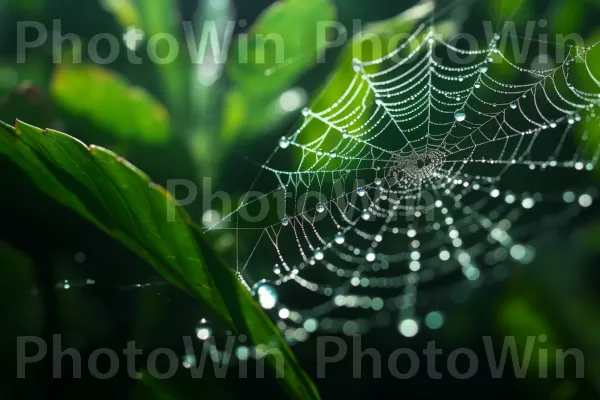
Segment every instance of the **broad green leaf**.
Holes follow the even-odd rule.
[[[136,139],[149,143],[159,143],[167,140],[171,137],[170,118],[165,107],[149,94],[141,88],[133,87],[121,77],[98,66],[64,64],[57,68],[52,80],[51,89],[53,97],[58,105],[75,115],[88,119],[99,127],[123,139]]]
[[[64,205],[69,207],[127,246],[150,264],[166,279],[201,302],[211,315],[212,322],[237,334],[246,334],[253,344],[273,344],[283,353],[285,361],[282,372],[285,378],[279,382],[291,398],[318,398],[318,394],[313,384],[297,363],[293,354],[270,319],[257,304],[232,270],[222,263],[182,208],[166,190],[151,182],[146,175],[128,162],[110,151],[93,145],[89,147],[76,139],[58,131],[40,129],[18,121],[14,127],[4,125],[0,131],[0,153],[14,162],[25,172],[38,188]],[[278,367],[271,356],[264,360],[268,370],[275,375]]]

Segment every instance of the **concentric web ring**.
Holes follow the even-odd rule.
[[[531,263],[536,254],[535,244],[547,231],[554,231],[577,218],[583,210],[591,208],[598,193],[591,176],[600,155],[600,149],[591,132],[598,127],[599,83],[588,66],[588,56],[595,47],[569,47],[564,62],[543,70],[523,66],[499,47],[502,38],[497,33],[485,49],[463,50],[444,41],[430,24],[423,24],[393,52],[373,61],[353,60],[353,79],[337,101],[324,109],[305,109],[299,129],[282,139],[265,164],[255,187],[265,188],[268,194],[245,200],[233,214],[238,236],[238,269],[240,278],[253,290],[264,308],[272,311],[289,342],[302,341],[315,331],[363,333],[375,327],[396,324],[404,336],[415,336],[435,301],[505,277],[511,265]],[[273,198],[270,216],[252,224],[239,216],[242,212],[251,214]]]

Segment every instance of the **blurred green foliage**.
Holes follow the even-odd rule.
[[[243,192],[253,173],[227,174],[233,164],[239,164],[239,154],[260,163],[277,139],[291,131],[297,112],[281,108],[280,96],[290,89],[303,88],[310,94],[312,107],[331,105],[344,92],[352,78],[351,59],[357,52],[366,59],[380,57],[365,38],[369,33],[387,39],[393,34],[412,31],[418,18],[400,13],[410,6],[402,2],[343,0],[284,0],[279,2],[115,0],[80,2],[65,0],[14,0],[0,14],[3,38],[0,67],[1,119],[12,124],[16,117],[41,127],[60,128],[85,141],[107,146],[123,155],[161,183],[170,178],[224,177],[217,185]],[[160,240],[143,230],[150,224],[167,221],[154,215],[166,193],[148,188],[147,177],[110,152],[99,149],[88,155],[74,140],[54,132],[46,133],[80,162],[77,166],[41,139],[39,129],[21,124],[25,146],[4,130],[0,135],[5,155],[0,161],[5,180],[16,195],[4,197],[3,217],[14,224],[2,226],[2,239],[17,242],[30,253],[0,241],[0,259],[5,268],[1,281],[4,309],[2,341],[8,343],[19,334],[40,334],[51,327],[70,332],[79,346],[93,346],[114,335],[116,342],[128,334],[151,347],[157,337],[176,336],[172,301],[145,291],[125,300],[130,308],[110,303],[112,292],[90,295],[90,291],[60,291],[55,302],[51,301],[56,282],[87,276],[88,269],[64,267],[62,259],[86,244],[85,236],[94,237],[94,245],[107,251],[95,272],[108,278],[109,286],[116,286],[124,270],[133,270],[127,279],[145,282],[154,277],[125,256],[129,252],[101,235],[72,233],[72,225],[94,230],[67,214],[60,214],[61,223],[50,223],[53,214],[44,197],[30,199],[29,207],[19,193],[30,193],[21,178],[28,175],[40,189],[76,210],[153,265],[166,278],[200,300],[179,311],[179,322],[191,331],[196,317],[211,311],[221,330],[236,329],[260,343],[274,336],[276,331],[212,248],[197,238],[196,228],[184,224],[156,227]],[[569,377],[563,381],[530,379],[510,383],[511,391],[474,388],[480,396],[502,398],[515,388],[523,398],[544,397],[559,400],[598,397],[594,385],[600,377],[600,352],[597,279],[599,239],[595,228],[569,239],[559,232],[556,249],[513,277],[508,283],[481,295],[469,305],[447,306],[447,321],[438,338],[449,346],[471,347],[483,334],[512,335],[522,345],[528,336],[547,335],[547,348],[576,347],[584,349],[589,376],[583,381]],[[181,55],[172,63],[129,65],[123,56],[110,66],[95,65],[87,58],[84,65],[53,64],[50,45],[31,52],[25,64],[15,64],[15,20],[38,19],[50,27],[53,18],[62,18],[65,26],[85,38],[101,31],[121,36],[133,25],[149,35],[168,32],[179,40]],[[460,8],[436,28],[441,34],[472,28],[488,19],[498,26],[510,18],[521,24],[547,18],[550,34],[581,32],[589,45],[600,40],[596,16],[600,10],[600,2],[495,0],[474,2],[468,9]],[[202,23],[232,18],[236,9],[251,22],[247,28],[235,26],[226,65],[216,69],[209,85],[199,79],[203,63],[187,57],[182,19],[194,21],[198,44],[202,41]],[[198,394],[229,398],[231,387],[219,382],[181,380],[171,386],[146,378],[134,384],[132,398],[190,398]],[[353,381],[341,374],[317,384],[325,397],[340,396],[354,398],[397,390],[397,381]],[[343,48],[325,51],[325,37],[317,36],[316,23],[337,17],[348,27],[356,19],[375,21]],[[300,398],[314,389],[296,363],[283,385]],[[279,33],[287,45],[283,65],[277,63],[271,42],[261,51],[260,35]],[[295,352],[300,364],[314,374],[314,340]],[[420,384],[403,386],[403,393],[437,398],[435,388]],[[398,347],[398,338],[392,334],[376,341],[385,349]],[[131,331],[119,337],[118,315],[132,323]],[[583,128],[592,140],[600,140],[597,124]],[[600,70],[600,58],[596,52],[589,57],[593,72]],[[418,17],[427,16],[433,3],[423,2]],[[13,347],[1,347],[3,360],[11,360]],[[20,175],[5,160],[12,159],[26,172]],[[167,56],[165,43],[157,43],[157,56]],[[240,63],[243,49],[249,49],[248,63]],[[29,393],[33,387],[5,380]],[[177,262],[166,262],[166,255],[178,254]],[[319,54],[327,54],[327,63],[316,63]],[[130,207],[118,204],[117,194],[121,194]],[[442,382],[439,387],[452,391],[453,383]],[[196,219],[201,206],[188,211]],[[226,43],[225,28],[218,40]],[[100,191],[102,183],[115,188]],[[16,234],[18,229],[27,229],[27,235]],[[111,304],[110,310],[101,307],[102,302]],[[84,388],[84,396],[95,397]],[[418,347],[422,342],[404,343]],[[470,14],[467,23],[461,13]],[[22,214],[16,221],[9,217]]]
[[[62,65],[55,71],[51,85],[52,96],[56,104],[75,116],[81,116],[96,124],[99,128],[125,140],[134,138],[144,142],[153,143],[159,143],[167,141],[171,135],[171,122],[168,112],[164,106],[142,89],[133,87],[116,75],[106,70],[95,66]]]

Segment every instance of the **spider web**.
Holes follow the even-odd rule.
[[[547,69],[526,68],[498,48],[502,38],[497,33],[484,49],[466,50],[451,45],[436,34],[433,24],[423,24],[392,53],[371,61],[354,60],[351,66],[355,75],[345,91],[329,108],[304,110],[300,128],[282,139],[263,167],[254,187],[267,188],[266,194],[246,199],[234,213],[238,240],[238,268],[240,279],[253,290],[263,307],[272,311],[289,342],[303,341],[315,330],[353,334],[394,323],[405,337],[415,335],[424,321],[439,326],[441,314],[430,307],[434,299],[462,301],[468,290],[506,277],[510,264],[528,264],[535,256],[535,244],[550,227],[554,232],[592,206],[597,193],[590,177],[600,155],[599,144],[589,137],[588,127],[598,124],[596,112],[600,95],[582,90],[581,75],[596,89],[600,82],[591,73],[587,60],[592,47],[569,46],[565,62]],[[254,223],[240,214],[258,215],[267,203],[277,210]],[[504,79],[512,73],[519,79]],[[422,318],[421,309],[430,313]],[[264,259],[273,261],[265,267]]]

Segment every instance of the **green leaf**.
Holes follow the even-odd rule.
[[[187,119],[188,101],[188,90],[187,67],[182,56],[184,47],[181,43],[181,36],[179,30],[180,23],[178,15],[178,6],[176,0],[103,0],[104,8],[113,14],[124,30],[134,27],[142,30],[145,38],[148,42],[143,44],[149,51],[150,61],[155,62],[158,70],[167,104],[174,118],[173,122],[180,125]],[[175,44],[171,44],[167,38],[176,38],[179,52],[175,53]]]
[[[86,145],[74,138],[58,131],[45,130],[17,121],[15,128],[4,124],[0,130],[0,152],[18,165],[43,192],[72,209],[124,244],[154,267],[163,277],[201,302],[211,315],[212,322],[238,334],[246,334],[253,344],[271,344],[281,351],[285,359],[283,371],[278,371],[273,356],[265,359],[266,368],[273,374],[282,373],[285,378],[279,381],[290,397],[301,399],[319,397],[314,385],[297,363],[293,354],[270,319],[257,304],[232,270],[222,263],[199,230],[195,228],[183,209],[165,189],[151,182],[146,175],[121,157],[103,148]],[[168,209],[174,211],[171,219]]]
[[[154,0],[135,0],[140,14],[140,20],[141,26],[149,41],[169,36],[177,39],[181,50],[170,62],[159,61],[157,66],[161,76],[164,89],[168,100],[168,104],[177,125],[181,121],[187,120],[188,103],[188,89],[189,83],[187,73],[189,69],[184,61],[183,54],[184,47],[181,43],[181,36],[179,31],[180,23],[178,13],[179,13],[177,1],[173,0],[158,1]],[[174,51],[173,47],[165,40],[156,40],[156,52],[159,60],[168,59],[169,53]]]
[[[293,82],[315,62],[317,57],[325,48],[327,42],[325,36],[319,37],[318,23],[326,21],[332,21],[335,17],[335,8],[327,0],[283,0],[275,3],[264,11],[246,35],[240,37],[233,46],[228,66],[228,75],[240,89],[249,94],[257,94],[263,97],[271,97]]]
[[[277,126],[282,122],[295,114],[282,108],[278,97],[270,101],[254,101],[243,93],[239,91],[233,90],[226,94],[224,110],[226,114],[221,130],[221,134],[224,144],[231,144],[241,131],[255,138],[256,135],[268,133],[272,129]]]
[[[141,88],[133,87],[121,77],[98,66],[86,65],[73,65],[65,64],[57,67],[51,83],[51,90],[56,103],[67,111],[90,120],[96,125],[122,139],[137,139],[149,143],[162,143],[171,137],[170,118],[166,108],[148,93]]]
[[[198,0],[198,7],[194,16],[194,32],[186,32],[188,43],[196,45],[192,68],[189,72],[190,88],[190,113],[191,121],[190,128],[187,133],[188,146],[197,166],[197,170],[202,172],[203,176],[216,177],[221,158],[225,152],[222,148],[222,144],[220,132],[222,115],[227,110],[224,105],[227,83],[223,76],[223,65],[225,60],[220,59],[220,55],[210,44],[214,37],[223,47],[222,55],[228,55],[226,46],[230,39],[231,16],[233,12],[233,5],[230,0],[222,0],[218,2],[207,0]]]
[[[279,95],[286,90],[304,73],[315,64],[317,58],[325,49],[327,42],[326,36],[320,33],[319,23],[333,21],[335,17],[335,7],[326,0],[284,0],[275,3],[261,14],[248,33],[241,34],[233,44],[227,66],[227,75],[233,83],[232,92],[227,95],[227,102],[236,104],[234,108],[226,107],[223,117],[223,135],[228,141],[242,133],[247,134],[267,133],[291,114],[282,109],[277,102]]]
[[[123,27],[135,26],[139,26],[141,18],[137,8],[132,0],[101,0],[101,3],[106,10],[112,13]]]

